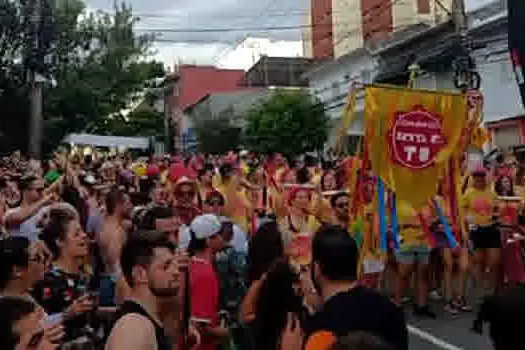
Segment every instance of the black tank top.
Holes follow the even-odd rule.
[[[123,317],[128,314],[138,314],[146,318],[154,325],[155,329],[155,334],[157,345],[157,350],[172,350],[172,344],[169,338],[165,333],[164,328],[154,319],[148,313],[142,306],[135,302],[131,301],[125,301],[121,306],[117,312],[114,325]]]

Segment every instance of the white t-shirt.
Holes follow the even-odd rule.
[[[7,234],[10,236],[20,236],[28,238],[30,241],[34,241],[38,240],[38,237],[42,230],[36,226],[42,217],[49,209],[49,207],[42,207],[34,214],[21,223],[19,227],[15,228],[10,228],[6,227]],[[5,213],[3,218],[4,222],[7,217],[16,213],[20,210],[20,206],[16,208],[10,209]]]

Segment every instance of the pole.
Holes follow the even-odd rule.
[[[42,111],[43,78],[36,72],[34,66],[29,73],[31,88],[30,98],[31,112],[29,127],[29,155],[35,159],[40,160],[41,154],[42,128],[43,128]],[[42,16],[42,0],[35,0],[31,22],[33,34],[33,42],[28,44],[33,46],[28,51],[32,53],[37,53],[39,48],[39,33]],[[40,55],[38,54],[34,56],[36,59],[40,59]]]
[[[473,69],[474,65],[470,57],[470,52],[471,48],[468,35],[468,22],[464,0],[453,0],[452,5],[452,19],[455,27],[455,31],[459,38],[459,42],[460,52],[455,62],[455,73],[454,82],[456,87],[464,92],[470,89],[479,89],[480,81],[481,80],[479,74]]]

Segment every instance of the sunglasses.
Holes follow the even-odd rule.
[[[210,201],[206,201],[206,204],[210,206],[222,206],[223,204],[221,200],[208,200]]]
[[[349,206],[349,203],[347,202],[343,202],[341,203],[337,203],[336,206],[338,208],[345,208]]]

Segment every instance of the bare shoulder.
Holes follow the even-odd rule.
[[[129,349],[142,349],[146,350],[151,349],[156,349],[157,345],[156,342],[154,325],[145,317],[141,315],[132,313],[126,315],[119,319],[111,331],[108,341],[106,345],[106,350]]]

